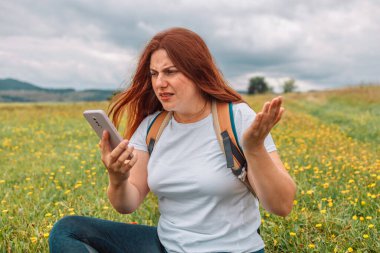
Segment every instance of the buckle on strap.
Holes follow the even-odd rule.
[[[232,172],[239,180],[244,181],[245,181],[247,175],[247,171],[245,167],[244,166],[242,167],[237,169],[231,168],[229,168],[233,171]]]
[[[245,167],[242,167],[240,175],[238,175],[238,177],[241,181],[245,181],[246,180],[247,172]]]

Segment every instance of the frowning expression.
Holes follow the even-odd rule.
[[[157,97],[166,111],[174,111],[178,113],[187,113],[192,111],[194,106],[204,101],[200,91],[193,81],[188,78],[182,73],[178,69],[173,63],[164,49],[159,49],[151,54],[150,65],[150,71],[152,86]]]

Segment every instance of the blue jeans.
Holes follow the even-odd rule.
[[[94,253],[117,253],[121,252],[134,253],[166,253],[166,250],[160,242],[157,233],[157,228],[143,225],[122,223],[94,218],[79,216],[67,216],[58,221],[54,226],[49,237],[49,242],[50,252],[54,253],[65,252],[75,253],[79,252]],[[253,253],[265,253],[263,249]]]
[[[75,253],[79,252],[98,253],[117,253],[121,252],[136,253],[146,252],[157,253],[165,253],[166,251],[160,242],[157,233],[157,228],[143,225],[122,223],[94,218],[78,216],[67,216],[58,221],[54,226],[49,237],[49,245],[51,253],[66,252]]]

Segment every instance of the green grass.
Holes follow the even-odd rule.
[[[380,142],[380,103],[379,105],[380,91],[379,86],[365,86],[355,88],[338,90],[327,93],[311,93],[303,95],[304,99],[297,99],[297,95],[291,95],[288,105],[291,109],[298,111],[304,111],[317,118],[325,123],[333,124],[339,126],[340,130],[350,137],[364,143],[369,143],[375,150]]]
[[[261,209],[263,220],[261,228],[267,252],[350,252],[379,252],[380,248],[378,227],[380,210],[379,197],[380,163],[377,145],[379,141],[379,86],[302,94],[288,94],[284,96],[286,112],[282,121],[271,131],[285,166],[297,183],[297,197],[292,213],[286,218],[277,217]],[[137,211],[130,215],[122,215],[113,210],[108,201],[106,191],[108,181],[106,171],[101,162],[97,146],[98,140],[82,116],[84,109],[107,108],[107,103],[48,103],[44,104],[0,104],[0,166],[3,172],[0,178],[0,252],[48,252],[47,238],[52,226],[61,217],[71,214],[84,215],[125,222],[137,222],[141,224],[156,225],[159,217],[156,197],[151,194]],[[270,99],[273,95],[246,97],[254,109],[259,112],[264,101]]]

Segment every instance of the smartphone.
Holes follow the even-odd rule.
[[[103,110],[87,110],[83,112],[83,115],[94,130],[100,139],[102,138],[103,130],[109,131],[111,149],[113,150],[123,139],[120,135],[116,128]]]

